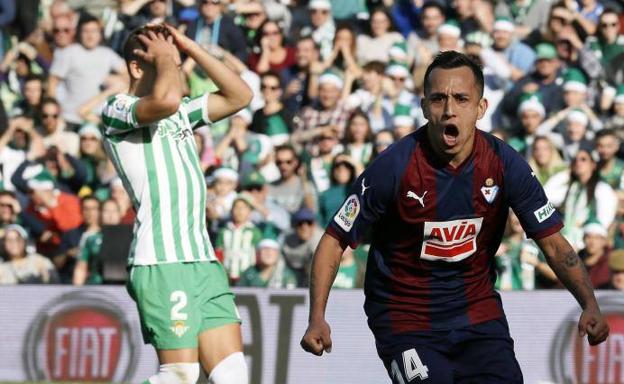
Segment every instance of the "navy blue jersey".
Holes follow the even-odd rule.
[[[549,202],[539,182],[524,159],[508,145],[491,135],[477,130],[472,154],[457,168],[441,163],[433,153],[427,138],[425,126],[396,143],[381,154],[354,183],[344,203],[325,230],[343,244],[355,248],[368,228],[373,232],[365,280],[365,309],[370,326],[379,342],[387,336],[414,331],[454,329],[504,317],[499,295],[494,290],[495,272],[494,256],[501,241],[510,207],[514,210],[529,238],[541,239],[562,229],[561,218]]]

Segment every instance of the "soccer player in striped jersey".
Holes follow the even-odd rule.
[[[144,383],[195,383],[199,376],[200,362],[213,384],[243,384],[248,382],[247,370],[242,351],[240,321],[224,270],[216,258],[207,233],[205,216],[206,204],[206,187],[193,137],[193,129],[228,116],[245,107],[251,99],[251,91],[239,77],[193,41],[169,25],[150,25],[134,31],[125,44],[123,52],[131,79],[129,93],[111,96],[102,112],[105,148],[112,160],[137,212],[133,242],[129,256],[130,274],[128,289],[138,307],[144,340],[156,348],[160,364],[159,372]],[[219,93],[202,95],[194,98],[183,97],[180,52],[195,60],[219,88]]]
[[[499,246],[510,206],[514,211],[528,236],[536,241],[560,280],[574,296],[583,310],[578,323],[579,336],[587,335],[591,346],[607,339],[609,329],[596,301],[586,270],[571,246],[560,233],[561,220],[526,162],[507,144],[476,128],[476,123],[487,110],[487,100],[483,98],[483,74],[480,66],[462,53],[448,51],[438,55],[425,73],[423,110],[428,123],[384,151],[356,180],[349,195],[328,226],[315,252],[311,273],[309,326],[301,342],[303,349],[318,355],[331,349],[330,329],[324,318],[328,296],[344,249],[348,246],[354,249],[370,226],[372,239],[365,279],[365,309],[378,352],[394,384],[422,382],[441,384],[461,383],[516,384],[523,381],[499,295],[495,290],[495,253]]]

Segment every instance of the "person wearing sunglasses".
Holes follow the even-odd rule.
[[[253,116],[250,131],[257,133],[268,135],[271,139],[274,146],[280,145],[289,141],[292,131],[294,114],[285,108],[281,100],[282,92],[280,77],[276,72],[270,71],[261,75],[261,84],[260,85],[261,93],[265,103],[264,107],[256,111]]]
[[[596,35],[588,37],[587,43],[594,53],[600,60],[603,65],[607,65],[617,56],[624,53],[624,36],[620,34],[621,24],[620,25],[619,15],[615,10],[608,8],[600,15],[598,23],[598,29]]]
[[[62,115],[63,110],[59,102],[53,98],[45,97],[42,102],[39,114],[41,122],[39,129],[43,134],[43,141],[46,148],[55,146],[63,152],[71,155],[75,157],[79,156],[80,139],[77,133],[67,129],[65,121]]]
[[[240,28],[235,24],[233,19],[228,15],[223,13],[223,7],[225,2],[220,0],[197,0],[196,5],[200,14],[197,19],[190,22],[186,31],[187,36],[206,49],[213,46],[218,46],[231,53],[244,63],[247,62],[248,55],[244,36]]]
[[[263,23],[259,29],[259,33],[256,37],[257,42],[253,52],[249,57],[249,67],[256,72],[260,74],[264,73],[270,70],[279,72],[288,68],[296,64],[295,49],[285,45],[283,31],[276,21],[268,20]]]

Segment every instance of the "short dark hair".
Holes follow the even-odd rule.
[[[273,70],[269,70],[260,74],[260,78],[261,80],[267,77],[271,77],[277,79],[278,81],[279,86],[282,87],[282,79],[279,73]]]
[[[455,51],[448,51],[437,54],[433,61],[426,70],[424,78],[424,87],[425,95],[429,95],[430,89],[429,78],[431,73],[435,68],[450,69],[458,68],[466,66],[472,71],[478,90],[480,97],[483,97],[484,85],[484,79],[481,65],[480,65],[468,56],[462,53]]]
[[[60,104],[57,99],[47,96],[43,98],[40,103],[40,108],[43,109],[43,106],[48,104],[52,104],[56,106],[56,107],[60,109],[61,108]]]
[[[86,195],[88,196],[84,196],[81,200],[81,206],[83,206],[85,202],[90,201],[95,201],[98,205],[98,210],[101,205],[101,204],[100,200],[93,195]]]
[[[368,62],[362,66],[362,70],[368,72],[373,72],[373,71],[379,74],[384,74],[386,66],[386,64],[380,61],[374,60]]]
[[[145,50],[146,48],[142,42],[138,39],[138,35],[145,34],[149,31],[152,31],[156,33],[162,33],[165,38],[169,36],[170,34],[169,30],[163,25],[145,25],[140,27],[133,30],[128,36],[124,44],[122,49],[122,53],[123,57],[127,65],[132,61],[140,61],[140,58],[135,54],[135,50]]]
[[[442,15],[446,17],[445,9],[443,5],[438,2],[439,1],[427,0],[423,5],[421,9],[420,14],[423,15],[425,10],[430,8],[434,8],[439,10]]]
[[[616,137],[614,138],[619,139],[618,135],[616,134],[615,130],[614,130],[610,128],[606,128],[597,132],[595,136],[595,141],[597,142],[600,138],[608,136]]]

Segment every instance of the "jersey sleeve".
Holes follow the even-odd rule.
[[[193,98],[185,97],[182,101],[182,105],[187,114],[190,124],[192,129],[196,129],[202,126],[207,125],[212,123],[209,118],[208,111],[208,103],[209,93],[206,93],[199,96]]]
[[[528,237],[537,240],[559,231],[563,226],[561,218],[553,205],[548,199],[542,187],[535,174],[523,158],[509,146],[503,144],[504,177],[505,188],[509,203],[519,220]]]
[[[332,216],[326,229],[326,233],[339,240],[342,247],[349,246],[355,250],[368,229],[376,223],[384,216],[397,193],[400,180],[400,176],[397,165],[392,163],[393,156],[384,156],[384,154],[371,164],[357,179],[351,187],[342,205],[336,213]]]
[[[113,135],[122,134],[140,127],[136,117],[136,106],[139,98],[134,96],[123,94],[120,94],[110,97],[102,110],[102,121],[105,126],[105,135]]]

